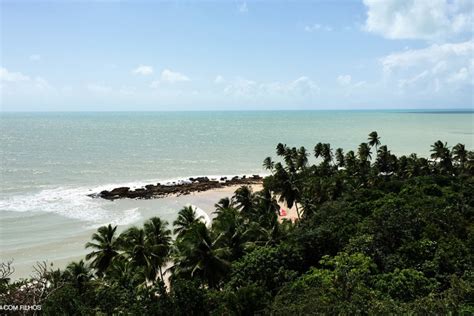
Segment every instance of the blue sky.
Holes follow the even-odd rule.
[[[5,111],[212,110],[290,109],[376,109],[427,108],[474,108],[473,89],[474,79],[473,2],[469,0],[386,0],[342,1],[221,1],[173,1],[163,2],[141,1],[1,1],[1,44],[0,77],[1,108]]]

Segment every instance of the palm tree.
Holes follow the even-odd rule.
[[[231,198],[227,197],[223,197],[225,198],[222,198],[214,205],[216,209],[215,213],[218,214],[221,212],[230,208],[233,208],[234,204],[234,202]]]
[[[284,156],[287,151],[287,146],[281,143],[279,143],[276,148],[276,152],[278,156]]]
[[[275,179],[278,184],[277,191],[276,191],[280,196],[279,201],[285,201],[288,207],[288,208],[292,208],[294,204],[297,212],[298,218],[300,218],[300,215],[297,203],[297,201],[300,195],[299,190],[297,186],[297,175],[286,170],[279,165],[276,169],[275,175]]]
[[[335,153],[335,157],[337,162],[337,166],[339,167],[343,167],[345,166],[345,162],[343,150],[342,148],[337,148]]]
[[[296,157],[296,165],[297,169],[301,169],[300,170],[305,168],[308,162],[308,154],[305,148],[303,146],[298,149]]]
[[[464,170],[465,163],[468,161],[468,152],[465,148],[465,145],[459,143],[453,147],[452,151],[454,160],[459,163],[459,166],[461,170]]]
[[[323,158],[325,163],[328,164],[332,161],[333,157],[332,151],[331,147],[329,143],[326,143],[322,145],[322,150],[321,155]]]
[[[314,148],[314,152],[315,158],[319,158],[322,154],[323,150],[323,144],[320,142],[316,144]]]
[[[236,202],[237,207],[238,207],[243,214],[247,216],[251,214],[254,206],[254,195],[250,186],[242,186],[236,190],[234,195],[234,199]]]
[[[107,269],[116,255],[118,254],[118,248],[117,239],[115,236],[117,226],[112,227],[110,224],[107,226],[103,226],[99,228],[97,232],[92,235],[93,242],[89,242],[86,244],[86,248],[91,248],[95,250],[86,255],[86,260],[92,259],[92,265],[97,271],[97,275],[102,275]]]
[[[451,170],[452,166],[451,152],[450,151],[448,147],[446,142],[444,143],[439,140],[433,144],[432,146],[431,153],[432,151],[431,158],[435,160],[435,164],[439,159],[439,163],[442,170],[447,171]]]
[[[357,160],[354,151],[350,150],[352,151],[347,152],[347,153],[344,158],[347,172],[350,174],[354,174],[356,170]]]
[[[85,283],[92,279],[92,273],[89,267],[85,264],[83,260],[78,261],[80,262],[73,262],[68,265],[65,270],[64,273],[65,278],[71,281],[79,291],[81,294],[85,286]]]
[[[287,146],[286,151],[283,156],[286,166],[286,168],[292,172],[296,172],[297,168],[298,158],[298,152],[296,148],[297,147],[289,148]]]
[[[377,153],[377,158],[375,163],[379,171],[382,172],[386,173],[390,171],[390,167],[391,157],[390,151],[388,150],[386,145],[382,145],[379,149]]]
[[[271,157],[266,157],[263,162],[263,167],[267,170],[271,170],[269,171],[273,170],[274,166],[274,162],[272,161]]]
[[[198,277],[211,288],[218,288],[220,282],[230,269],[230,264],[224,258],[229,256],[228,249],[218,247],[219,241],[219,236],[215,239],[211,238],[210,233],[204,223],[198,222],[192,228],[181,240],[177,242],[177,251],[175,260],[175,264],[172,269],[175,275],[182,275],[190,277]]]
[[[432,145],[431,146],[431,153],[432,151],[431,158],[434,159],[442,159],[444,156],[447,149],[447,143],[443,143],[442,141],[438,140]]]
[[[232,261],[236,260],[242,257],[246,249],[255,244],[256,236],[258,236],[260,227],[256,222],[249,221],[243,217],[241,213],[235,209],[229,208],[218,214],[216,218],[213,220],[212,229],[213,236],[216,236],[216,248],[227,250],[228,257],[225,257]]]
[[[377,132],[375,130],[368,135],[370,137],[368,138],[369,144],[372,148],[373,147],[375,146],[376,152],[378,151],[378,147],[381,143],[380,141],[380,137],[379,137]]]
[[[132,262],[134,266],[139,267],[146,268],[150,267],[150,257],[148,253],[148,249],[146,243],[146,238],[144,230],[140,228],[136,227],[130,227],[119,236],[119,241],[121,248],[124,252],[125,257]]]
[[[151,257],[150,261],[152,265],[151,268],[151,274],[154,274],[156,276],[158,269],[160,274],[161,279],[163,280],[162,266],[165,265],[168,259],[171,247],[171,231],[167,228],[168,224],[166,221],[162,221],[159,217],[152,217],[144,223],[144,230],[146,241],[147,247]]]
[[[371,159],[371,153],[370,148],[367,143],[361,143],[359,146],[358,151],[358,155],[360,160],[364,162]]]
[[[194,224],[200,221],[202,217],[197,217],[195,210],[192,206],[186,206],[181,209],[178,213],[178,215],[177,219],[172,223],[175,228],[173,232],[173,233],[178,235],[177,238],[179,238],[183,236]]]

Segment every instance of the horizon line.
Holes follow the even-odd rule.
[[[130,113],[175,112],[316,112],[320,111],[331,112],[343,111],[366,112],[376,111],[399,112],[463,112],[474,113],[474,107],[467,107],[465,108],[461,107],[459,108],[376,108],[364,109],[366,108],[340,109],[241,109],[243,110],[235,109],[211,109],[191,110],[187,109],[179,110],[169,110],[165,109],[159,110],[120,110],[122,109],[114,110],[40,110],[4,110],[0,109],[0,113],[118,113],[116,112]]]

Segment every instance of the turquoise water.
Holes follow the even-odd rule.
[[[198,112],[82,113],[1,113],[0,129],[1,167],[0,218],[0,239],[1,259],[14,258],[18,265],[30,265],[37,260],[64,260],[75,256],[92,230],[99,225],[111,222],[123,226],[138,223],[148,216],[159,215],[170,221],[174,218],[180,200],[152,201],[101,201],[88,198],[87,193],[124,184],[139,185],[153,182],[199,175],[219,175],[263,173],[261,163],[266,156],[273,155],[276,144],[282,142],[292,146],[306,146],[309,150],[318,142],[330,142],[334,148],[354,149],[367,138],[369,132],[376,130],[384,143],[396,154],[407,154],[414,152],[427,157],[431,144],[440,139],[452,146],[461,141],[472,150],[474,146],[474,114],[467,112],[460,113],[373,111],[279,111],[275,112]]]

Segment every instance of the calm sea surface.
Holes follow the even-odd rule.
[[[0,260],[14,259],[18,276],[26,276],[36,261],[46,260],[62,263],[84,253],[83,245],[92,231],[102,224],[111,223],[124,227],[140,222],[148,217],[158,215],[171,222],[185,200],[177,198],[149,201],[103,201],[89,198],[86,194],[121,185],[138,186],[159,181],[202,175],[227,175],[264,173],[261,164],[265,156],[274,155],[275,144],[282,142],[292,146],[305,146],[310,150],[318,142],[330,142],[333,148],[356,149],[361,142],[365,141],[369,132],[376,130],[384,143],[396,154],[408,154],[414,152],[428,157],[430,145],[439,139],[451,145],[463,142],[469,149],[474,150],[474,114],[470,112],[456,113],[369,111],[279,111],[275,112],[182,112],[98,113],[0,113],[0,178]],[[207,200],[203,205],[210,208],[213,204]]]

